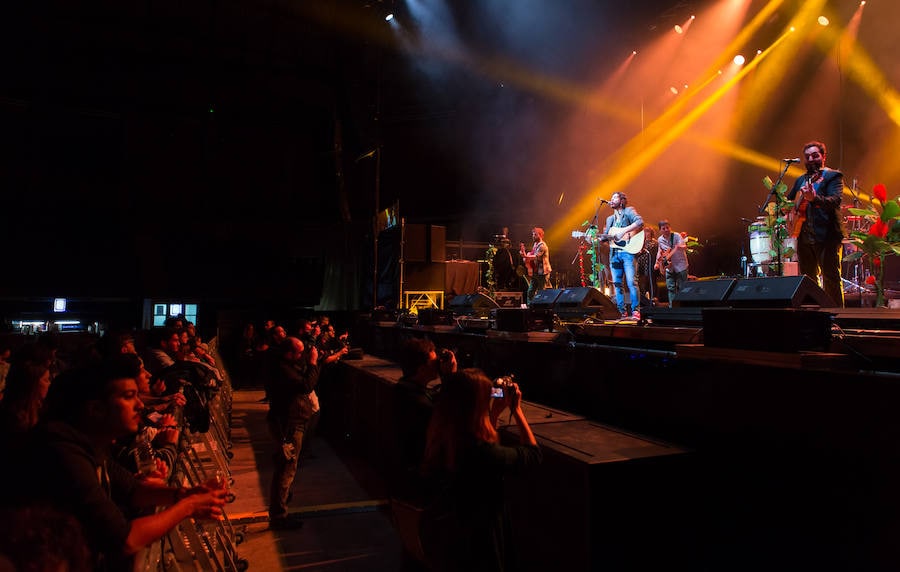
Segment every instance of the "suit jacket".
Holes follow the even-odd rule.
[[[826,168],[823,172],[823,180],[816,186],[816,197],[807,207],[806,218],[800,236],[801,240],[805,239],[814,242],[839,242],[843,237],[843,231],[841,226],[840,209],[843,191],[843,174],[839,171]],[[810,177],[809,173],[797,178],[787,197],[790,200],[795,200],[800,188],[805,185]]]

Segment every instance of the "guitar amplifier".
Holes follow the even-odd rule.
[[[494,298],[500,308],[520,308],[523,302],[523,296],[521,291],[509,291],[499,292],[500,291],[494,293]]]

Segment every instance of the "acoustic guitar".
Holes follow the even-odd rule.
[[[613,235],[607,234],[598,234],[595,239],[602,241],[608,241],[611,249],[621,249],[630,254],[635,255],[640,253],[643,247],[645,236],[643,229],[639,229],[628,233],[619,239],[615,239]],[[585,237],[592,238],[588,233],[577,231],[572,231],[572,238],[581,238]]]
[[[817,171],[815,175],[808,177],[807,181],[803,186],[798,193],[792,214],[793,221],[791,227],[790,237],[795,238],[799,237],[803,225],[807,218],[808,202],[803,193],[803,187],[808,187],[815,192],[813,182],[821,179],[822,171]]]
[[[534,257],[528,258],[526,252],[524,243],[520,243],[520,254],[522,257],[526,270],[526,278],[531,277],[535,274],[536,268],[536,260]]]

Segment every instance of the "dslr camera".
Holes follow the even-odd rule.
[[[514,375],[507,375],[494,379],[491,394],[491,398],[504,398],[507,390],[511,388],[514,383]]]

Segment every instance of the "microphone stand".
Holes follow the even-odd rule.
[[[773,184],[764,201],[758,208],[758,214],[762,215],[765,211],[770,199],[774,197],[776,205],[778,204],[777,197],[777,189],[783,180],[785,175],[792,162],[784,161],[785,165],[778,178]],[[775,216],[776,222],[772,227],[772,232],[776,245],[776,253],[777,259],[776,261],[777,275],[781,276],[783,273],[782,252],[782,241],[778,240],[776,227],[777,225],[777,213]]]
[[[860,309],[863,307],[863,286],[864,280],[861,278],[865,268],[861,257],[855,262],[855,274],[857,291],[859,298]],[[852,197],[853,208],[859,208],[861,202],[859,196],[857,187],[858,181],[856,177],[854,177],[850,188]]]

